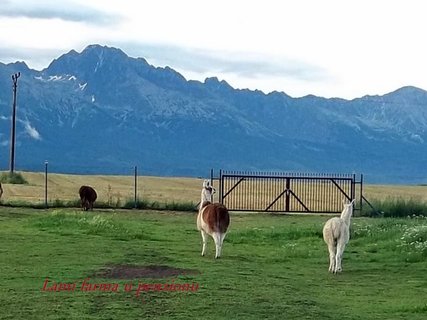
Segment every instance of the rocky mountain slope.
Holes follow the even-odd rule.
[[[23,62],[0,64],[0,168],[8,169],[9,153],[10,120],[12,101],[11,74],[19,71],[17,125],[16,168],[27,170],[42,170],[44,161],[49,160],[51,170],[59,172],[112,174],[117,173],[129,173],[136,164],[142,173],[160,175],[206,175],[211,168],[236,170],[364,173],[369,182],[387,182],[422,183],[427,182],[427,92],[414,87],[404,87],[383,96],[367,96],[352,100],[329,99],[313,96],[294,98],[282,92],[265,93],[258,91],[233,89],[227,82],[208,77],[204,82],[188,81],[173,69],[154,67],[142,58],[131,58],[119,49],[92,45],[79,53],[71,51],[55,60],[43,71],[30,70]]]

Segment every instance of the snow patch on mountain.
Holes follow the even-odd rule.
[[[41,136],[35,127],[32,126],[28,120],[26,121],[24,121],[24,127],[27,134],[32,138],[36,140],[41,140]]]
[[[49,76],[48,80],[46,81],[58,81],[63,80],[63,77],[60,75],[56,75],[52,76]]]

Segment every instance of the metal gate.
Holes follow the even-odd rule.
[[[219,177],[219,201],[225,205],[229,210],[236,211],[254,211],[287,212],[337,213],[343,210],[342,200],[348,200],[355,199],[356,195],[356,184],[360,183],[360,198],[362,189],[362,176],[358,183],[355,174],[312,174],[290,173],[273,173],[224,171],[220,170]]]

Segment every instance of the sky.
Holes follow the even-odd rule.
[[[88,45],[97,44],[119,48],[131,57],[142,57],[155,66],[170,66],[188,79],[203,81],[207,77],[217,77],[228,82],[233,88],[260,90],[266,93],[278,91],[297,97],[313,94],[318,96],[351,99],[368,95],[384,94],[409,85],[427,89],[427,2],[421,0],[133,0],[0,0],[0,63],[25,61],[30,68],[40,70],[46,68],[52,60],[73,49],[80,52]]]

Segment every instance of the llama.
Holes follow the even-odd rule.
[[[97,194],[95,190],[92,187],[88,186],[81,186],[79,190],[79,194],[80,196],[82,209],[85,211],[89,210],[93,210],[93,205],[95,201],[97,198]]]
[[[201,196],[201,200],[197,220],[197,228],[201,233],[203,244],[201,256],[204,256],[206,252],[207,238],[209,234],[212,237],[215,243],[216,249],[215,259],[220,257],[223,243],[230,221],[228,210],[224,205],[217,203],[212,203],[212,196],[215,190],[210,184],[209,180],[204,180]]]
[[[342,258],[345,247],[349,240],[349,236],[350,234],[349,230],[351,217],[353,212],[353,207],[354,199],[349,203],[343,202],[344,208],[342,212],[340,217],[335,217],[328,220],[325,224],[323,230],[323,238],[326,243],[328,247],[330,263],[329,266],[329,272],[336,273],[342,271]]]

